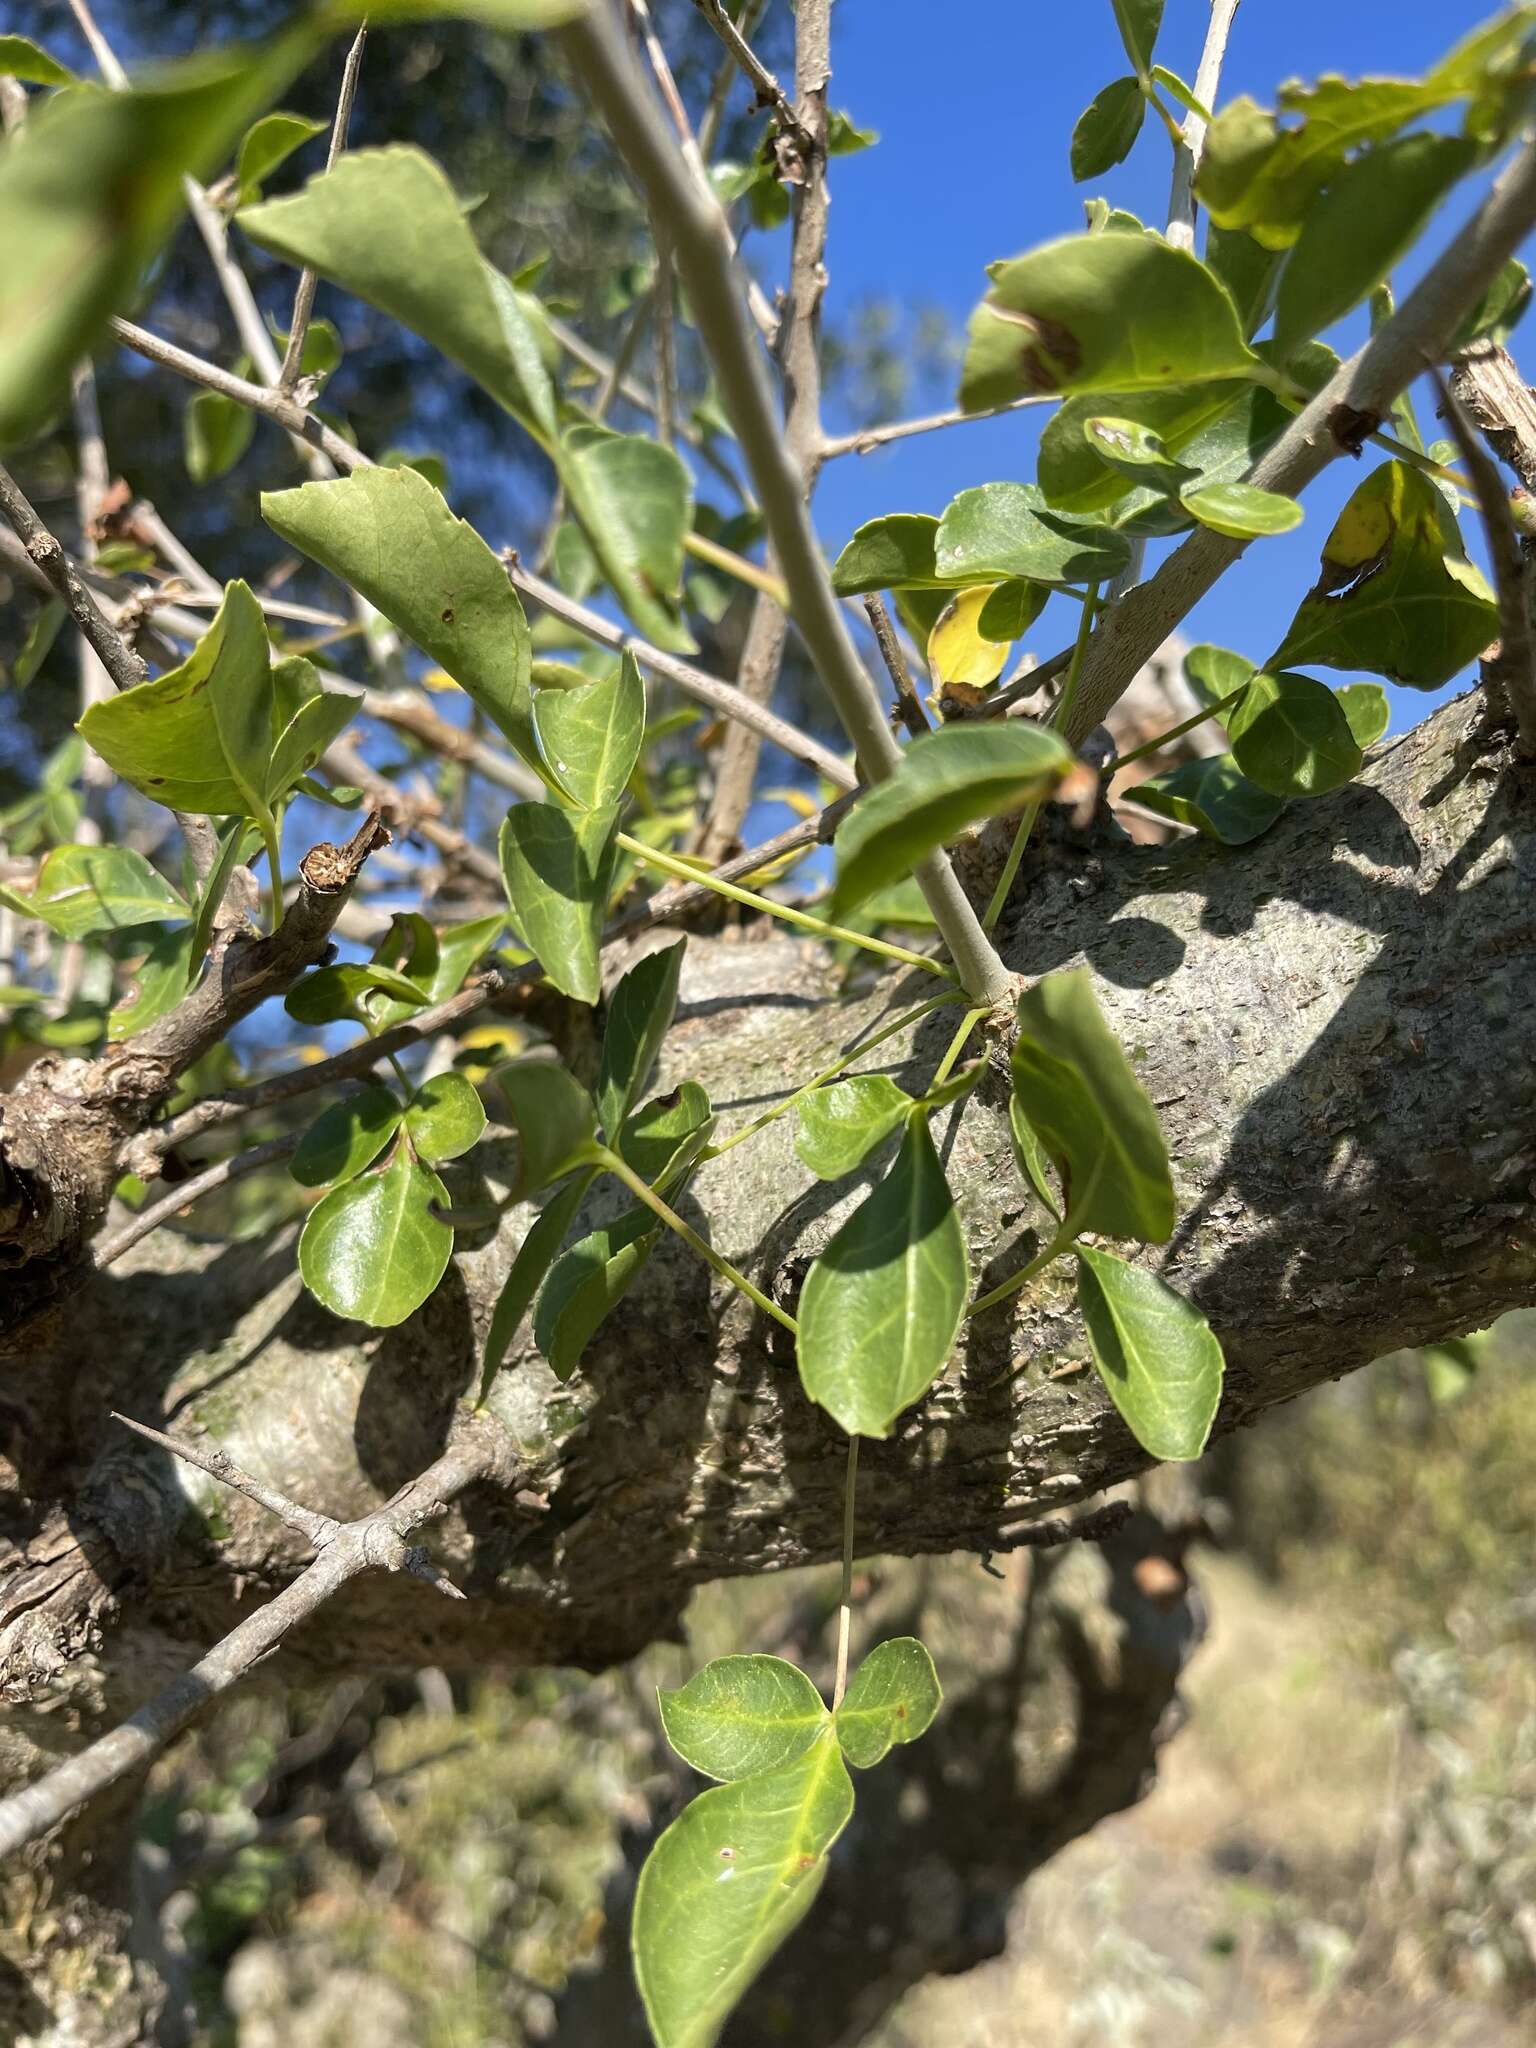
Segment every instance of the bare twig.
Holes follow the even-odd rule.
[[[825,260],[829,204],[826,149],[830,68],[829,0],[803,0],[795,14],[797,110],[795,135],[801,179],[794,190],[789,284],[780,325],[777,351],[784,389],[784,447],[799,473],[802,497],[809,505],[824,461],[821,404],[821,308],[827,284]],[[738,724],[729,729],[722,743],[711,806],[697,849],[706,860],[717,861],[736,843],[755,788],[761,741],[756,729]],[[738,666],[738,687],[760,704],[770,703],[782,669],[788,622],[782,603],[765,594],[756,601]]]
[[[301,272],[296,289],[288,339],[276,382],[281,390],[291,391],[299,379],[304,346],[313,311],[319,274],[307,265]],[[345,61],[328,151],[327,169],[333,168],[345,147],[367,36],[367,25],[365,21],[358,29]]]
[[[908,669],[882,596],[872,592],[864,597],[863,602],[882,657],[889,673],[895,690],[898,716],[910,735],[916,738],[932,729]]]
[[[1172,245],[1193,250],[1196,206],[1193,188],[1206,133],[1205,118],[1190,110],[1182,123],[1181,140],[1175,151],[1166,236]],[[1210,16],[1193,89],[1195,99],[1208,110],[1213,107],[1233,22],[1240,0],[1210,0]]]
[[[288,1158],[297,1149],[300,1133],[291,1133],[249,1148],[217,1162],[173,1188],[167,1195],[137,1212],[125,1226],[92,1246],[91,1263],[96,1271],[104,1270],[139,1242],[206,1195]]]
[[[1080,1517],[1051,1517],[1033,1520],[1018,1530],[998,1538],[990,1545],[990,1553],[1039,1548],[1051,1548],[1075,1541],[1097,1541],[1117,1531],[1133,1513],[1132,1503],[1121,1499]]]
[[[593,9],[556,33],[653,211],[665,215],[695,323],[713,364],[721,396],[754,479],[774,553],[791,595],[791,613],[869,780],[881,780],[895,769],[900,755],[871,679],[859,661],[804,502],[801,476],[786,447],[763,357],[748,320],[727,224],[718,206],[688,172],[625,43],[605,10]],[[942,853],[922,861],[916,875],[968,991],[991,1004],[1005,1001],[1013,983]]]
[[[0,1856],[13,1854],[113,1785],[148,1766],[211,1703],[244,1679],[278,1648],[294,1628],[317,1613],[345,1585],[369,1570],[412,1571],[461,1598],[408,1537],[470,1486],[494,1470],[500,1453],[494,1440],[482,1429],[468,1433],[388,1504],[352,1522],[335,1526],[317,1545],[316,1559],[283,1591],[240,1624],[196,1664],[115,1729],[33,1783],[0,1800]],[[169,1438],[168,1447],[185,1456],[182,1445]]]
[[[1527,760],[1536,758],[1536,635],[1533,631],[1531,566],[1517,533],[1503,477],[1469,417],[1435,364],[1428,365],[1441,399],[1440,414],[1446,421],[1472,483],[1486,536],[1499,614],[1500,636],[1498,649],[1483,656],[1484,681],[1504,693],[1518,729],[1520,755]]]
[[[774,74],[760,60],[719,0],[693,0],[696,6],[753,87],[759,103],[772,108],[781,129],[793,136],[797,127],[796,113]]]
[[[342,1526],[329,1516],[307,1508],[246,1472],[221,1447],[172,1435],[113,1410],[113,1419],[148,1441],[190,1463],[246,1496],[259,1506],[276,1515],[317,1549],[331,1540]]]
[[[115,91],[126,90],[129,82],[126,73],[102,33],[86,0],[70,0],[71,9],[101,73],[110,88]]]
[[[1060,403],[1058,394],[1028,394],[1001,406],[974,412],[953,410],[918,418],[864,429],[826,439],[822,448],[823,458],[827,461],[850,453],[864,455],[897,441],[977,421],[991,420],[1031,406]]]
[[[1357,449],[1363,434],[1388,414],[1392,403],[1422,370],[1426,358],[1443,361],[1456,328],[1536,223],[1536,146],[1527,144],[1503,172],[1470,222],[1451,240],[1398,310],[1301,411],[1247,479],[1258,488],[1294,497],[1339,455]],[[1092,638],[1066,738],[1076,744],[1104,720],[1140,668],[1249,545],[1202,528],[1184,540],[1153,575],[1106,609]]]
[[[101,611],[57,538],[48,530],[7,470],[0,466],[0,507],[33,561],[68,608],[73,619],[118,688],[129,689],[144,681],[149,671],[143,659],[135,653]]]

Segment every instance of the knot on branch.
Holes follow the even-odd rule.
[[[325,841],[310,850],[300,862],[300,873],[305,885],[323,895],[331,895],[352,887],[369,853],[391,842],[391,834],[379,812],[372,811],[350,840],[343,847]]]

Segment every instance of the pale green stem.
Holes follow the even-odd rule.
[[[851,1065],[885,1041],[901,1032],[933,1011],[961,1000],[959,990],[930,999],[913,1009],[905,1012],[792,1093],[773,1108],[763,1113],[718,1145],[707,1148],[700,1159],[719,1157],[777,1120],[818,1088],[834,1080]]]
[[[685,535],[684,546],[687,552],[740,582],[758,590],[771,598],[783,609],[788,609],[789,593],[784,581],[770,570],[694,531]]]
[[[624,832],[617,833],[615,843],[636,858],[682,880],[701,885],[733,901],[814,933],[823,940],[847,943],[925,971],[952,982],[958,979],[954,971],[929,957],[859,932],[828,922],[802,910],[770,899],[645,845]]]
[[[961,1021],[933,1077],[930,1088],[937,1088],[949,1077],[976,1024],[991,1013],[987,1007],[972,1008]]]
[[[729,1283],[792,1334],[798,1334],[796,1320],[766,1296],[743,1274],[694,1231],[619,1155],[600,1146],[592,1155],[635,1196]]]
[[[972,1304],[966,1312],[967,1319],[973,1318],[1017,1291],[1071,1246],[1076,1232],[1069,1233],[1065,1224],[1050,1241],[1037,1257]]]
[[[284,911],[280,845],[280,831],[275,819],[269,813],[259,821],[268,859],[271,896],[271,924],[274,933],[282,922]]]
[[[1105,775],[1112,775],[1146,757],[1154,754],[1187,732],[1210,720],[1218,717],[1233,706],[1248,688],[1247,681],[1215,703],[1197,712],[1173,727],[1123,755],[1116,755],[1106,766]]]
[[[1086,652],[1097,611],[1099,584],[1092,583],[1084,601],[1067,677],[1049,723],[1054,729],[1065,730],[1076,697]],[[1003,870],[982,919],[983,930],[991,935],[1008,900],[1041,806],[1041,799],[1036,799],[1023,811]]]
[[[850,1437],[845,1482],[842,1567],[835,1677],[832,1704],[833,1712],[840,1706],[846,1691],[848,1672],[851,1625],[852,1577],[856,1487],[860,1438],[856,1433]]]

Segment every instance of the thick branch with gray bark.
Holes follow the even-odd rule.
[[[1111,1025],[1130,1047],[1168,1133],[1183,1220],[1170,1247],[1144,1255],[1209,1313],[1230,1361],[1220,1430],[1393,1349],[1464,1332],[1536,1297],[1533,1129],[1536,789],[1465,700],[1445,708],[1332,797],[1294,807],[1254,846],[1042,850],[1023,874],[1003,943],[1010,967],[1031,977],[1087,959]],[[385,1498],[442,1445],[474,1383],[490,1308],[529,1216],[520,1210],[464,1248],[432,1304],[391,1332],[339,1324],[299,1291],[290,1236],[237,1246],[160,1233],[96,1280],[7,1376],[10,1572],[0,1603],[0,1677],[14,1697],[41,1686],[98,1630],[111,1658],[148,1635],[205,1648],[237,1619],[242,1586],[286,1584],[303,1553],[272,1521],[120,1438],[110,1409],[206,1430],[246,1469],[342,1520]],[[804,1398],[785,1336],[665,1236],[636,1288],[562,1387],[523,1337],[490,1400],[528,1479],[517,1500],[479,1489],[447,1525],[443,1561],[469,1598],[448,1615],[407,1587],[349,1587],[320,1632],[299,1632],[284,1654],[307,1669],[611,1661],[675,1629],[693,1585],[832,1558],[839,1549],[844,1439]],[[1145,1463],[1090,1371],[1068,1281],[1053,1269],[1017,1300],[975,1321],[943,1381],[862,1464],[857,1545],[866,1554],[982,1550],[1029,1518],[1086,1499]],[[693,942],[661,1084],[697,1075],[731,1124],[757,1114],[913,997],[900,976],[850,1001],[816,949],[774,936],[757,943]],[[786,1118],[700,1172],[684,1213],[766,1291],[791,1304],[811,1258],[864,1189],[808,1181]],[[1031,1254],[1043,1219],[1011,1162],[1000,1048],[992,1075],[938,1127],[982,1286]],[[916,1086],[931,1074],[949,1027],[934,1017],[871,1059]],[[511,1146],[492,1140],[447,1177],[458,1209],[511,1181]]]

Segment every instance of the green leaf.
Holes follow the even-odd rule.
[[[156,801],[178,809],[268,821],[286,782],[312,764],[312,758],[357,707],[351,697],[318,695],[292,740],[287,739],[289,705],[302,701],[290,692],[303,681],[290,670],[281,693],[275,681],[261,609],[246,584],[229,583],[217,615],[184,663],[160,677],[90,706],[76,728],[119,776]]]
[[[236,164],[237,206],[249,205],[260,197],[262,182],[307,141],[325,130],[324,121],[280,111],[265,115],[250,128],[241,142]]]
[[[1016,1161],[1022,1174],[1042,1204],[1058,1223],[1062,1220],[1059,1202],[1050,1181],[1047,1158],[1039,1140],[1023,1112],[1018,1096],[1011,1093],[1009,1106],[1010,1132]]]
[[[1390,707],[1386,692],[1380,684],[1362,682],[1339,687],[1334,694],[1344,713],[1356,743],[1362,750],[1372,745],[1384,735],[1390,722]]]
[[[1371,671],[1416,688],[1437,688],[1449,681],[1498,635],[1497,607],[1482,573],[1466,559],[1456,518],[1433,481],[1411,465],[1396,461],[1383,464],[1355,489],[1323,547],[1320,581],[1303,601],[1270,665],[1277,669],[1304,662]]]
[[[191,916],[189,905],[150,865],[142,855],[128,848],[105,845],[67,845],[53,848],[43,859],[30,893],[0,887],[0,901],[21,916],[39,919],[61,936],[69,939],[171,919],[185,921]]]
[[[239,224],[255,243],[298,267],[307,265],[423,337],[459,366],[546,444],[556,435],[556,400],[540,344],[538,303],[516,290],[482,258],[457,197],[439,166],[419,148],[396,145],[346,152],[333,167],[311,178],[300,192],[240,211]]]
[[[449,1069],[429,1078],[417,1089],[405,1113],[405,1127],[418,1157],[432,1167],[462,1155],[474,1146],[485,1127],[486,1115],[479,1096],[471,1082],[462,1074]]]
[[[1258,787],[1280,797],[1317,796],[1344,784],[1360,771],[1361,753],[1343,709],[1333,691],[1313,678],[1286,672],[1260,671],[1252,678],[1243,696],[1225,718],[1236,766]]]
[[[396,1001],[412,1011],[426,1006],[426,991],[406,977],[373,963],[341,963],[314,970],[295,983],[284,1000],[284,1008],[296,1021],[315,1026],[346,1019],[364,1021],[373,1032],[382,1028],[377,1010],[381,998]]]
[[[187,404],[183,416],[183,454],[188,475],[195,484],[204,485],[232,470],[249,447],[255,432],[255,415],[247,408],[213,391],[196,393]]]
[[[576,1175],[554,1193],[526,1234],[504,1282],[490,1322],[482,1368],[479,1399],[483,1403],[538,1289],[552,1266],[565,1235],[595,1175],[590,1171]]]
[[[963,1316],[968,1285],[965,1237],[924,1116],[910,1119],[900,1150],[888,1173],[845,1222],[809,1270],[798,1308],[797,1357],[805,1392],[851,1434],[887,1437],[901,1412],[922,1396],[945,1367]]]
[[[1284,253],[1269,249],[1243,229],[1224,228],[1213,222],[1208,226],[1205,257],[1208,266],[1227,289],[1236,306],[1244,334],[1251,339],[1268,314]]]
[[[318,762],[322,754],[362,707],[362,699],[347,692],[325,690],[313,665],[304,657],[288,657],[275,663],[271,672],[274,695],[274,738],[267,780],[268,799],[273,802],[288,794]],[[342,801],[337,793],[331,792],[332,801]]]
[[[371,25],[445,18],[462,18],[507,31],[537,30],[565,22],[581,11],[586,0],[325,0],[323,16],[339,26],[366,18]]]
[[[1208,643],[1203,643],[1189,649],[1184,658],[1183,667],[1184,679],[1201,704],[1214,707],[1246,685],[1257,671],[1257,665],[1242,654]]]
[[[612,864],[612,842],[617,820],[616,806],[577,815],[550,803],[529,801],[511,807],[499,835],[501,867],[513,918],[525,943],[537,955],[545,974],[562,992],[583,1003],[596,1003],[601,991],[599,963],[602,928]]]
[[[708,1141],[716,1122],[706,1090],[691,1079],[666,1095],[655,1098],[624,1120],[614,1149],[640,1177],[655,1186],[671,1180],[693,1163]]]
[[[639,436],[621,436],[584,424],[566,431],[555,460],[572,509],[582,524],[602,572],[637,628],[653,643],[672,651],[691,652],[696,645],[682,618],[675,598],[682,576],[685,539],[693,523],[692,475],[674,450]]]
[[[519,1174],[511,1193],[518,1199],[526,1198],[584,1161],[596,1135],[597,1115],[590,1096],[571,1073],[548,1059],[522,1059],[499,1066],[493,1077],[520,1143]]]
[[[1048,601],[1050,593],[1046,586],[1021,579],[1009,579],[993,587],[982,603],[976,622],[977,630],[983,638],[996,642],[1010,643],[1020,638],[1036,620]]]
[[[890,514],[859,526],[831,569],[833,586],[838,595],[854,595],[909,586],[942,585],[946,580],[938,575],[933,554],[939,521],[928,514]]]
[[[1148,75],[1155,44],[1162,19],[1164,0],[1112,0],[1116,21],[1126,53],[1139,75]]]
[[[1161,436],[1137,420],[1098,415],[1082,418],[1082,431],[1091,449],[1112,469],[1134,482],[1174,494],[1187,482],[1198,477],[1199,471],[1172,458]]]
[[[1302,522],[1303,509],[1295,499],[1241,482],[1197,485],[1185,488],[1180,494],[1181,505],[1205,527],[1233,538],[1246,539],[1291,531]]]
[[[398,1130],[402,1115],[401,1104],[393,1092],[382,1086],[369,1086],[325,1110],[306,1131],[288,1167],[292,1177],[304,1186],[325,1186],[349,1180],[369,1166]]]
[[[926,855],[980,818],[1006,813],[1049,795],[1073,766],[1073,755],[1057,735],[1033,723],[1016,721],[952,724],[910,743],[892,775],[860,797],[834,836],[839,876],[828,916],[835,922],[843,912],[888,884],[906,877]]]
[[[1447,353],[1453,357],[1479,340],[1488,340],[1500,346],[1506,345],[1513,330],[1528,309],[1532,296],[1532,284],[1526,266],[1512,257],[1503,266],[1492,284],[1464,320],[1448,347]]]
[[[810,1908],[824,1878],[828,1853],[853,1812],[853,1787],[835,1741],[825,1733],[803,1756],[782,1768],[713,1788],[699,1796],[656,1842],[639,1877],[634,1906],[632,1940],[637,1981],[657,2048],[711,2048],[735,2004]]]
[[[784,1768],[804,1755],[828,1725],[828,1709],[806,1673],[775,1655],[747,1654],[714,1658],[678,1689],[657,1691],[665,1739],[690,1767],[715,1780],[733,1781]]]
[[[1230,752],[1185,763],[1143,782],[1126,788],[1120,794],[1159,815],[1194,828],[1205,836],[1229,845],[1246,844],[1266,831],[1284,808],[1283,800],[1263,790],[1242,774]]]
[[[1155,1275],[1103,1251],[1077,1247],[1079,1301],[1097,1370],[1117,1409],[1142,1447],[1159,1460],[1192,1460],[1204,1450],[1220,1400],[1224,1363],[1221,1347],[1203,1315]]]
[[[1038,466],[1039,487],[1050,506],[1078,517],[1125,505],[1128,488],[1136,483],[1158,483],[1157,474],[1139,476],[1125,466],[1133,451],[1122,438],[1111,443],[1087,430],[1090,419],[1108,419],[1119,436],[1139,427],[1146,450],[1160,443],[1163,459],[1194,475],[1234,459],[1246,469],[1290,417],[1270,393],[1225,382],[1204,385],[1070,400],[1056,411],[1042,433]]]
[[[1256,361],[1243,339],[1234,306],[1221,283],[1193,255],[1150,236],[1088,233],[1058,240],[1020,258],[993,266],[991,290],[972,317],[959,398],[966,411],[988,409],[1031,393],[1133,392],[1164,386],[1246,376]]]
[[[309,1214],[299,1241],[299,1269],[310,1292],[333,1313],[378,1327],[391,1327],[401,1322],[433,1294],[446,1268],[454,1242],[452,1230],[432,1211],[449,1206],[447,1193],[437,1175],[417,1162],[402,1141],[382,1170],[369,1171],[332,1189]]]
[[[1118,78],[1100,90],[1076,122],[1071,139],[1070,160],[1073,178],[1079,182],[1100,176],[1125,159],[1137,139],[1145,117],[1147,104],[1136,77]]]
[[[620,981],[607,1007],[597,1097],[601,1128],[612,1138],[619,1131],[646,1084],[675,1013],[679,981],[686,943],[684,939],[646,955]]]
[[[308,264],[427,339],[478,382],[521,423],[552,460],[608,582],[641,632],[654,642],[680,652],[694,647],[673,601],[692,504],[690,473],[674,452],[642,438],[617,436],[585,423],[562,430],[549,365],[556,353],[539,302],[513,285],[482,258],[456,195],[439,167],[419,149],[393,146],[350,152],[297,194],[241,211],[239,224],[262,246],[296,264]]]
[[[474,964],[505,930],[506,918],[502,912],[437,931],[435,964],[419,980],[428,1002],[434,1006],[458,992]],[[409,1016],[418,1005],[403,1005],[387,999],[375,1004],[371,1012],[380,1031]]]
[[[193,933],[185,926],[174,929],[161,928],[150,935],[144,956],[134,969],[132,983],[108,1015],[107,1036],[109,1043],[126,1040],[170,1012],[186,993],[192,964]]]
[[[0,35],[0,76],[9,76],[23,83],[57,86],[76,83],[76,75],[29,38],[19,35]]]
[[[579,688],[540,690],[535,699],[534,717],[542,750],[558,781],[582,806],[591,809],[615,803],[623,793],[639,757],[645,725],[645,691],[634,656],[626,649],[616,671],[606,679],[587,682]]]
[[[529,764],[544,773],[532,712],[530,636],[521,603],[501,563],[473,529],[455,517],[438,491],[415,469],[372,467],[339,479],[261,495],[262,516],[284,541],[314,559],[362,595],[456,680]]]
[[[151,262],[184,215],[183,174],[206,177],[219,166],[242,129],[300,68],[314,48],[312,30],[302,22],[268,43],[196,58],[162,72],[155,86],[118,93],[81,87],[32,102],[23,128],[0,150],[0,445],[37,434],[66,388],[70,370],[105,331],[108,318],[131,303]]]
[[[1412,247],[1446,193],[1474,164],[1479,153],[1476,144],[1454,137],[1419,132],[1378,146],[1345,165],[1308,213],[1293,252],[1281,275],[1275,321],[1275,341],[1283,356],[1359,304]]]
[[[535,1315],[535,1343],[557,1378],[569,1379],[596,1330],[627,1292],[649,1257],[660,1226],[649,1209],[638,1205],[579,1240],[554,1265],[540,1295]]]
[[[1012,1069],[1014,1096],[1061,1179],[1068,1229],[1149,1242],[1166,1242],[1174,1226],[1174,1201],[1166,1151],[1154,1109],[1098,1007],[1088,970],[1078,969],[1046,976],[1020,997]]]
[[[798,1104],[799,1129],[795,1150],[806,1166],[822,1180],[837,1180],[852,1172],[862,1160],[901,1123],[913,1107],[912,1098],[887,1077],[879,1074],[854,1076],[817,1089]]]
[[[893,1746],[919,1739],[933,1722],[942,1701],[942,1691],[930,1652],[918,1639],[908,1637],[885,1640],[865,1656],[833,1718],[836,1737],[848,1762],[862,1770],[880,1763]]]
[[[1129,561],[1129,546],[1123,536],[1104,526],[1083,525],[1049,508],[1037,485],[994,483],[963,491],[946,507],[935,536],[935,565],[940,580],[972,584],[1007,578],[1026,578],[1049,586],[1111,580]]]

